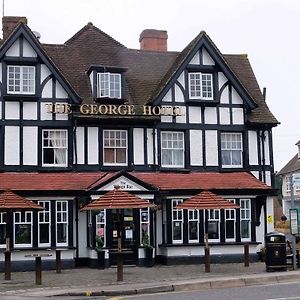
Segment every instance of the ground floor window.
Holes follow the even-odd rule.
[[[219,241],[220,239],[220,210],[216,209],[209,209],[208,212],[208,229],[207,227],[208,233],[208,239],[211,241]]]
[[[106,210],[102,209],[104,210],[100,210],[96,215],[96,235],[100,237],[101,237],[104,247],[106,244],[106,235],[105,230],[106,226]]]
[[[236,209],[225,209],[225,241],[235,241],[236,235]],[[235,201],[236,200],[232,199],[228,201],[235,203]]]
[[[183,241],[183,211],[184,210],[175,208],[178,204],[182,203],[184,201],[181,199],[173,199],[172,202],[172,237],[173,243],[182,243]]]
[[[68,244],[68,201],[56,201],[56,245],[59,246],[67,246]]]
[[[147,236],[149,237],[150,235],[149,224],[150,226],[149,219],[149,208],[142,208],[144,209],[140,209],[140,226],[141,224],[140,233],[141,231],[140,240],[141,245],[143,241],[146,235]]]
[[[26,211],[22,212],[14,212],[14,243],[15,247],[31,247],[32,245],[32,212],[30,211]]]
[[[199,211],[197,210],[188,210],[188,224],[189,242],[191,243],[200,241],[199,240]]]
[[[51,212],[50,205],[50,201],[38,201],[38,204],[45,208],[44,209],[44,210],[38,212],[38,246],[45,247],[50,246],[51,238],[51,225],[50,220]]]
[[[246,241],[251,239],[251,212],[250,199],[241,199],[240,202],[240,219],[241,236],[241,240],[242,240]]]
[[[6,243],[6,213],[0,213],[0,248],[1,248],[5,247]]]

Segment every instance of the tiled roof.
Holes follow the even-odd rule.
[[[229,173],[207,172],[175,173],[160,172],[129,172],[132,181],[134,177],[140,181],[152,186],[158,190],[240,190],[271,190],[271,188],[257,179],[252,175],[246,172],[235,172]],[[85,191],[107,183],[115,178],[116,172],[76,172],[45,173],[7,172],[5,173],[0,173],[0,190],[5,190],[9,189],[15,191]],[[124,176],[127,176],[125,171]]]
[[[41,210],[44,208],[39,205],[33,202],[32,201],[18,195],[8,190],[0,194],[0,211],[17,210],[21,209],[32,210]]]
[[[88,205],[81,209],[81,211],[88,210],[111,209],[135,208],[143,208],[152,207],[156,206],[152,204],[145,200],[125,191],[123,191],[117,188],[114,189],[108,192],[99,198],[88,204]]]
[[[81,173],[82,172],[74,173],[67,172],[55,173],[41,173],[9,172],[4,173],[0,173],[0,190],[5,190],[9,189],[15,191],[78,191],[85,190],[97,180],[101,178],[106,175],[106,173],[96,172],[95,173],[91,172]]]
[[[89,23],[63,45],[56,45],[42,44],[43,48],[56,64],[58,68],[80,97],[87,103],[93,103],[90,83],[87,72],[92,65],[102,65],[123,67],[128,69],[126,73],[126,89],[128,93],[128,98],[127,100],[129,104],[142,105],[152,102],[164,86],[179,67],[184,61],[189,53],[201,38],[205,35],[211,42],[218,52],[218,50],[206,34],[202,32],[181,52],[162,52],[128,49],[108,35]],[[250,122],[259,123],[278,124],[278,122],[269,109],[264,100],[248,59],[245,55],[221,55],[225,62],[258,106],[258,107],[251,112],[248,119]]]
[[[220,189],[224,190],[237,189],[262,189],[267,190],[272,189],[252,175],[246,172],[219,173],[217,172],[193,172],[185,174],[181,173],[168,173],[162,172],[144,173],[132,172],[131,174],[139,179],[155,186],[161,190],[178,190],[191,189],[212,190],[216,190]]]
[[[209,209],[214,209],[239,208],[239,206],[225,199],[224,198],[213,193],[208,191],[204,191],[188,199],[183,201],[181,204],[177,205],[177,208],[188,209],[196,209],[200,210]]]

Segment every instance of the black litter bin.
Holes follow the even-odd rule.
[[[266,256],[265,262],[266,264],[266,270],[267,272],[280,270],[285,271],[287,270],[286,259],[286,238],[284,234],[282,233],[275,232],[271,232],[271,233],[266,234],[265,238]]]

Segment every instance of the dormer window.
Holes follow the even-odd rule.
[[[98,89],[97,94],[98,92],[98,98],[115,98],[120,99],[121,97],[121,74],[113,73],[105,72],[107,73],[98,73]]]
[[[8,94],[31,94],[29,95],[35,94],[35,67],[33,66],[16,66],[11,65],[7,66],[7,90]]]
[[[212,100],[213,100],[213,75],[210,73],[193,72],[189,73],[189,98],[191,99]]]

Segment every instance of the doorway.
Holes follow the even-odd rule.
[[[136,223],[140,222],[136,219],[135,209],[131,209],[121,209],[118,214],[116,209],[112,209],[112,221],[111,240],[112,242],[110,247],[114,250],[110,252],[110,264],[112,265],[116,264],[116,255],[114,255],[114,251],[117,251],[118,247],[118,233],[121,232],[121,240],[122,250],[125,251],[124,260],[124,264],[131,264],[136,265],[138,258],[138,245],[137,240],[138,234],[136,230]]]

